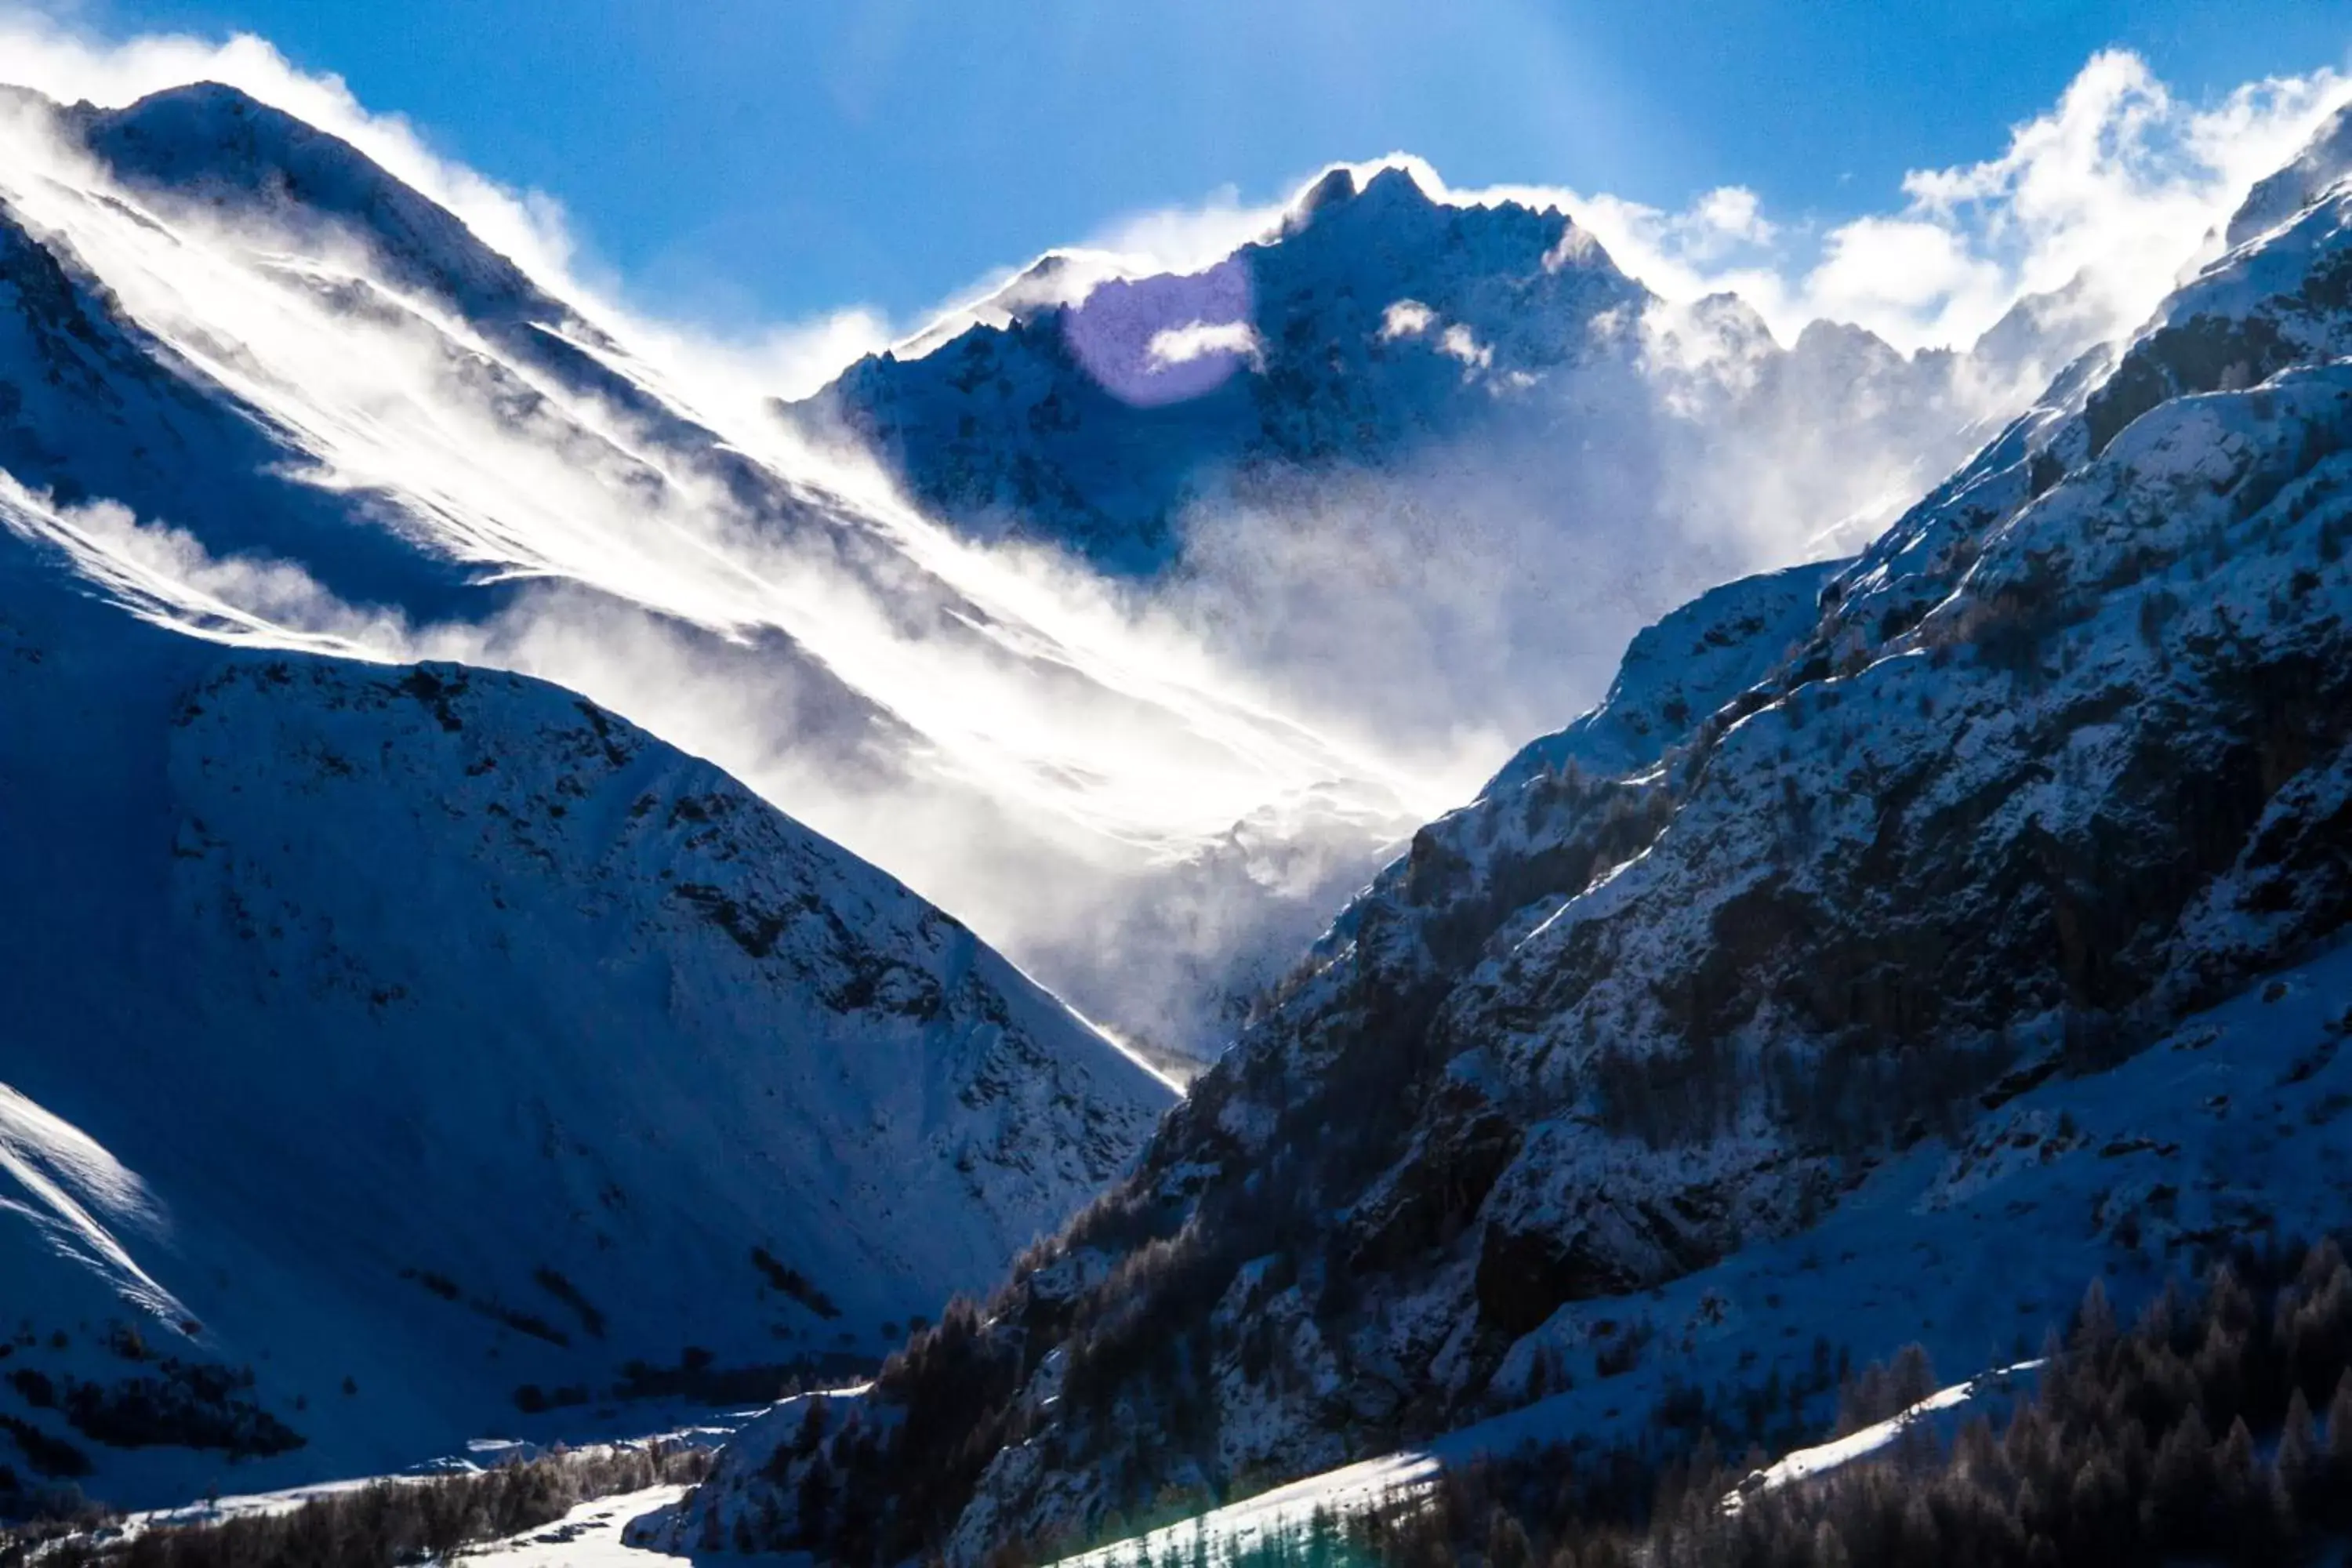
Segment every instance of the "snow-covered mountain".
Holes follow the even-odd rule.
[[[1798,1389],[1809,1336],[1865,1332],[1864,1359],[1919,1336],[1979,1352],[2061,1318],[2083,1279],[2143,1290],[2205,1249],[2341,1224],[2346,1094],[2338,1079],[2352,733],[2352,188],[2320,174],[2291,212],[2266,184],[2226,254],[2181,287],[2120,354],[2085,354],[2040,401],[1852,561],[1730,584],[1645,633],[1600,710],[1521,754],[1475,803],[1424,827],[1166,1122],[1137,1171],[998,1289],[982,1318],[918,1340],[882,1381],[868,1429],[947,1399],[994,1455],[944,1476],[931,1450],[885,1437],[843,1456],[846,1487],[900,1508],[885,1545],[976,1562],[996,1545],[1081,1540],[1166,1489],[1244,1489],[1491,1419],[1575,1379],[1574,1431],[1639,1422],[1681,1373]],[[1666,1370],[1615,1385],[1648,1354]],[[2322,166],[2334,131],[2296,168]]]
[[[1754,310],[1730,294],[1673,308],[1618,268],[1595,238],[1558,208],[1433,195],[1407,163],[1332,168],[1292,204],[1274,231],[1192,274],[1129,275],[1091,252],[1051,253],[995,293],[890,352],[865,358],[792,412],[818,426],[843,424],[879,449],[918,498],[971,533],[1046,541],[1120,573],[1148,574],[1181,563],[1197,514],[1255,505],[1302,506],[1301,483],[1367,469],[1393,480],[1429,471],[1452,480],[1452,508],[1465,521],[1505,502],[1494,476],[1530,468],[1509,490],[1560,531],[1637,530],[1662,542],[1736,556],[1768,513],[1802,509],[1824,527],[1900,505],[1981,441],[1969,428],[2016,391],[2030,392],[2100,332],[2095,311],[2070,295],[2023,301],[1971,352],[1899,353],[1864,329],[1817,321],[1783,348]],[[1790,441],[1823,454],[1825,469],[1802,498],[1741,493],[1786,460]]]
[[[520,267],[350,145],[228,89],[199,84],[114,110],[0,95],[0,907],[28,912],[0,971],[0,1279],[34,1282],[0,1363],[0,1422],[19,1480],[92,1461],[115,1501],[179,1497],[239,1454],[244,1484],[399,1465],[480,1429],[875,1351],[1109,1184],[1063,1239],[1028,1256],[989,1321],[963,1310],[883,1381],[855,1484],[957,1552],[1090,1526],[1144,1485],[1263,1479],[1487,1415],[1575,1302],[1657,1288],[1801,1229],[1952,1101],[2147,1038],[2333,928],[2336,276],[2326,141],[2245,216],[2242,247],[2117,363],[2097,354],[1857,561],[1802,565],[1948,464],[2008,386],[2086,331],[2067,294],[2029,301],[1969,353],[1911,354],[1827,324],[1781,346],[1736,299],[1662,304],[1559,212],[1437,199],[1407,173],[1332,174],[1265,240],[1197,275],[1092,279],[1057,259],[950,328],[784,411],[643,324]],[[1025,974],[1176,1053],[1239,1042],[1122,1177],[1170,1091]],[[1601,687],[1625,634],[1693,592],[1757,565],[1637,637],[1601,707],[1512,758],[1471,807],[1411,828]],[[828,441],[869,437],[911,491]],[[1344,901],[1309,962],[1245,1011]]]
[[[785,411],[815,439],[844,431],[881,460],[917,500],[970,538],[1080,558],[1227,652],[1293,710],[1328,716],[1389,755],[1441,760],[1451,789],[1464,794],[1516,744],[1600,697],[1627,637],[1689,596],[1735,576],[1856,549],[2031,400],[2053,373],[2098,337],[2125,330],[2084,283],[2023,300],[1969,349],[1900,353],[1863,329],[1817,321],[1782,344],[1750,306],[1730,294],[1671,303],[1633,279],[1557,205],[1449,192],[1426,167],[1408,161],[1328,170],[1262,237],[1194,272],[1153,273],[1099,252],[1054,252],[1004,286]]]
[[[0,1466],[26,1484],[54,1474],[121,1503],[184,1499],[229,1467],[289,1479],[397,1468],[555,1406],[641,1393],[769,1392],[784,1367],[874,1357],[906,1320],[987,1279],[1127,1163],[1171,1092],[952,919],[700,763],[571,692],[498,671],[232,649],[142,624],[69,586],[47,544],[40,500],[0,489],[1,907],[10,910],[0,1063],[0,1259],[7,1333],[0,1416],[17,1440]]]

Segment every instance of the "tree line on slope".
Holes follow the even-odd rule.
[[[2267,1565],[2302,1562],[2352,1535],[2352,1268],[2332,1240],[2306,1249],[2242,1250],[2192,1292],[2172,1284],[2124,1329],[2095,1281],[2029,1397],[2019,1400],[2001,1431],[1979,1414],[1945,1442],[1922,1424],[1890,1449],[1801,1483],[1750,1491],[1734,1512],[1723,1501],[1763,1456],[1734,1470],[1719,1461],[1712,1440],[1658,1475],[1645,1521],[1597,1517],[1575,1458],[1563,1447],[1450,1470],[1428,1495],[1344,1528],[1298,1531],[1244,1555],[1255,1565],[1370,1562],[1398,1568],[1464,1563],[1506,1568],[2103,1568],[2189,1561]],[[1929,1382],[1918,1360],[1886,1372],[1862,1405],[1916,1394]],[[1850,1404],[1842,1430],[1871,1414]]]
[[[461,1547],[509,1535],[562,1519],[582,1502],[658,1486],[697,1483],[709,1472],[710,1452],[681,1444],[656,1442],[646,1446],[562,1451],[474,1473],[417,1480],[387,1480],[315,1499],[281,1513],[244,1515],[205,1523],[149,1529],[121,1541],[87,1533],[89,1520],[76,1521],[85,1532],[55,1539],[40,1525],[0,1531],[0,1568],[38,1562],[42,1568],[386,1568],[439,1558]]]

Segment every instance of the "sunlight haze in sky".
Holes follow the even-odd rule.
[[[1672,212],[1726,184],[1749,189],[1782,232],[1799,237],[1901,204],[1903,174],[1998,155],[2008,127],[2048,109],[2095,51],[2126,47],[2192,104],[2266,76],[2343,67],[2352,28],[2342,6],[2303,0],[1714,0],[1676,7],[1644,0],[1465,0],[1438,8],[1400,0],[1205,0],[1133,5],[1079,0],[844,0],[777,5],[766,0],[406,0],[400,5],[322,5],[316,0],[47,0],[40,8],[77,28],[116,37],[163,29],[261,34],[306,71],[340,73],[369,108],[407,115],[438,150],[501,181],[559,196],[588,249],[628,295],[715,325],[797,319],[866,305],[902,328],[990,272],[1160,207],[1275,201],[1319,164],[1405,150],[1427,158],[1456,187],[1523,183],[1603,192]]]

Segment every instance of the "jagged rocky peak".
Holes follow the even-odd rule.
[[[1603,249],[1557,206],[1534,207],[1513,200],[1471,204],[1433,196],[1411,168],[1399,164],[1379,166],[1360,184],[1349,167],[1335,168],[1292,205],[1284,219],[1278,238],[1290,241],[1320,231],[1325,243],[1363,248],[1375,267],[1381,259],[1427,271],[1427,260],[1412,254],[1423,248],[1442,248],[1463,271],[1556,269],[1570,265],[1612,272],[1616,269]]]
[[[1755,353],[1769,353],[1779,346],[1766,318],[1743,298],[1732,292],[1716,292],[1692,302],[1680,316],[1680,322],[1690,329],[1708,333],[1727,348]]]
[[[1358,194],[1358,185],[1352,170],[1345,165],[1333,168],[1315,182],[1293,205],[1291,211],[1293,221],[1303,226],[1313,219],[1316,214],[1324,208],[1353,200]]]
[[[1566,1356],[1580,1384],[1622,1375],[1656,1327],[1664,1365],[1801,1373],[1780,1292],[1804,1290],[1816,1314],[1878,1265],[1805,1237],[1874,1233],[1883,1252],[2000,1178],[2012,1184],[1922,1258],[1964,1275],[2020,1247],[2053,1268],[2150,1289],[2189,1248],[2325,1212],[2305,1166],[2342,1145],[2343,1097],[2305,1119],[2317,1142],[2272,1160],[2259,1150],[2298,1132],[2262,1097],[2242,1141],[2088,1132],[2078,1115],[2215,1124],[2236,1110],[2186,1058],[2224,1034],[2187,1021],[2286,1000],[2352,921],[2352,195],[2335,188],[2185,284],[2122,356],[2084,356],[2029,410],[1853,561],[1724,588],[1638,638],[1607,704],[1515,762],[1475,804],[1424,827],[1162,1125],[1135,1173],[1001,1287],[985,1317],[919,1346],[876,1398],[908,1410],[952,1385],[999,1449],[964,1485],[899,1485],[887,1442],[866,1473],[911,1507],[902,1546],[972,1563],[1006,1542],[1078,1540],[1142,1498],[1123,1478],[1257,1485],[1431,1437],[1538,1397],[1529,1367]],[[2039,1307],[1956,1284],[1905,1308],[1973,1354]],[[2298,1013],[2312,1064],[2231,1080],[2300,1085],[2332,1060],[2340,1023]],[[1877,1289],[1853,1309],[1894,1326]]]
[[[1814,320],[1801,329],[1791,352],[1801,358],[1819,358],[1859,376],[1901,363],[1907,357],[1868,329],[1851,322]]]
[[[1270,231],[1195,272],[1216,272],[1240,258],[1263,257],[1276,247],[1338,248],[1358,272],[1344,281],[1352,289],[1381,282],[1374,274],[1383,264],[1430,278],[1429,258],[1415,253],[1442,248],[1451,262],[1440,283],[1490,265],[1524,270],[1570,266],[1613,269],[1605,251],[1557,210],[1517,203],[1462,204],[1433,197],[1408,167],[1391,163],[1376,168],[1360,184],[1350,166],[1337,166],[1292,201]],[[874,358],[894,362],[922,358],[976,322],[999,328],[1063,310],[1084,310],[1097,289],[1147,281],[1118,257],[1081,249],[1047,251],[967,312],[971,321],[950,315],[951,331],[932,329]],[[1304,241],[1308,234],[1319,235],[1312,247]]]
[[[1389,166],[1364,179],[1337,168],[1293,205],[1276,231],[1194,272],[1127,276],[1097,257],[1048,258],[985,303],[887,354],[868,357],[788,416],[845,423],[876,447],[926,502],[973,532],[1045,538],[1119,571],[1154,573],[1176,559],[1184,510],[1269,468],[1297,473],[1385,465],[1428,443],[1462,436],[1507,416],[1539,378],[1608,361],[1614,350],[1590,338],[1593,319],[1647,299],[1565,215],[1511,204],[1467,205],[1433,198],[1407,168]]]
[[[868,445],[928,507],[969,533],[1051,542],[1121,574],[1158,575],[1186,558],[1189,534],[1235,512],[1307,510],[1369,475],[1408,510],[1457,510],[1468,528],[1481,507],[1553,511],[1571,529],[1589,513],[1639,511],[1665,536],[1668,560],[1696,559],[1707,538],[1748,537],[1759,519],[1731,516],[1760,490],[1741,471],[1769,468],[1797,439],[1820,445],[1827,524],[1863,510],[1879,526],[1888,494],[1946,470],[1982,438],[1968,428],[1990,410],[2004,419],[2029,395],[2036,368],[2071,357],[2097,325],[2063,311],[2020,312],[1990,345],[2015,362],[1961,384],[1957,353],[1902,353],[1857,326],[1816,322],[1784,349],[1754,310],[1728,296],[1671,306],[1622,271],[1595,237],[1558,207],[1437,195],[1410,165],[1332,168],[1292,203],[1271,232],[1197,269],[1135,277],[1104,256],[1051,257],[993,297],[847,372],[783,416],[846,429]],[[1903,485],[1889,469],[1916,458],[1926,469]],[[1678,580],[1652,613],[1707,579]],[[1708,578],[1776,563],[1743,558]]]
[[[2112,323],[2087,271],[2079,271],[2061,288],[2021,297],[1992,325],[1985,330],[1971,346],[1969,355],[1995,374],[2018,374],[2038,367],[2045,376],[2071,358],[2108,331],[2125,330],[2137,323]]]

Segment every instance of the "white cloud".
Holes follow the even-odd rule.
[[[1491,346],[1481,343],[1466,326],[1456,323],[1446,328],[1441,335],[1439,345],[1440,352],[1475,369],[1490,368],[1493,363],[1494,352]]]
[[[1740,186],[1725,186],[1706,194],[1691,207],[1691,228],[1696,243],[1706,243],[1710,237],[1718,242],[1763,244],[1771,241],[1778,227],[1762,216],[1760,200],[1753,191]]]
[[[1188,273],[1215,263],[1243,245],[1266,235],[1277,227],[1287,204],[1281,202],[1247,204],[1241,201],[1236,187],[1227,184],[1200,204],[1131,213],[1110,222],[1084,242],[1086,248],[1108,253],[1140,271]]]
[[[1971,252],[1963,236],[1943,226],[1913,218],[1872,216],[1855,220],[1832,231],[1825,240],[1823,258],[1804,281],[1811,297],[1839,302],[1835,315],[1845,320],[1934,321],[1928,331],[1957,317],[1983,316],[1988,326],[2012,297],[2013,284],[2000,266]]]
[[[1427,306],[1413,300],[1400,300],[1386,307],[1379,337],[1383,342],[1418,336],[1427,331],[1435,320],[1435,313]]]
[[[2079,276],[2113,330],[2127,330],[2150,310],[2256,179],[2283,163],[2352,92],[2352,81],[2332,69],[2252,83],[2207,106],[2174,96],[2137,55],[2108,50],[2092,58],[2052,109],[2011,129],[2002,153],[1978,163],[1906,174],[1900,205],[1825,226],[1767,221],[1759,205],[1718,190],[1677,215],[1608,196],[1559,195],[1623,267],[1671,299],[1686,300],[1721,290],[1741,293],[1785,340],[1810,320],[1827,318],[1861,323],[1902,348],[1970,342],[2023,295],[2063,289]]]
[[[1148,345],[1148,356],[1154,367],[1164,368],[1188,363],[1211,354],[1234,354],[1256,362],[1260,356],[1260,343],[1253,326],[1247,321],[1210,322],[1196,321],[1179,327],[1163,329],[1152,335]]]

